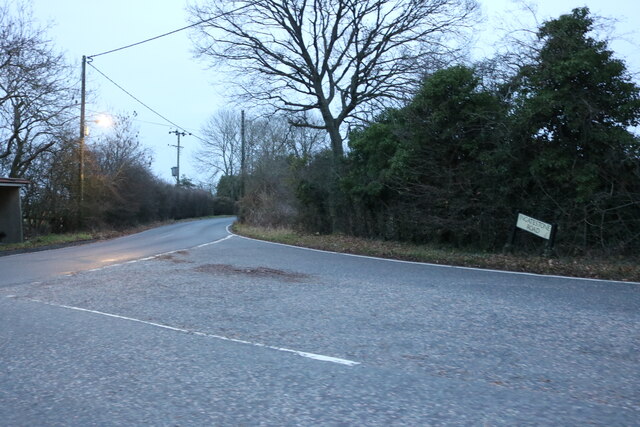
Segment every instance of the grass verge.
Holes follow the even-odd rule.
[[[88,241],[95,239],[93,233],[85,232],[79,233],[54,234],[39,236],[21,243],[4,244],[0,246],[0,251],[15,252],[13,251],[28,250],[43,247],[47,247],[63,245]]]
[[[608,258],[586,257],[559,257],[551,259],[539,256],[512,254],[466,252],[458,250],[437,248],[433,246],[359,238],[340,234],[322,235],[300,232],[285,228],[265,228],[236,223],[233,228],[237,234],[258,239],[297,246],[345,253],[438,264],[533,273],[541,274],[640,282],[640,264],[637,258],[625,257]]]

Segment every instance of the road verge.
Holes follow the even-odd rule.
[[[437,248],[432,246],[361,238],[339,234],[324,235],[300,232],[287,228],[270,228],[251,226],[245,224],[235,223],[232,229],[236,234],[261,240],[329,251],[410,261],[459,266],[541,274],[623,281],[640,282],[640,262],[630,257],[561,257],[551,258],[521,254],[511,254],[468,252],[458,250]]]

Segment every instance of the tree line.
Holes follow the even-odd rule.
[[[31,235],[68,232],[83,229],[97,230],[129,227],[152,222],[205,216],[217,213],[232,213],[232,207],[220,204],[208,191],[194,186],[187,181],[179,186],[165,182],[154,175],[151,170],[152,155],[141,144],[131,116],[117,115],[113,127],[100,136],[94,136],[85,148],[84,197],[80,204],[78,197],[78,140],[72,137],[58,141],[53,148],[37,158],[33,168],[24,176],[33,183],[24,190],[23,203],[26,231]]]
[[[217,112],[201,129],[205,142],[195,159],[216,189],[216,197],[184,180],[179,187],[161,181],[150,172],[151,157],[141,144],[132,118],[121,114],[112,130],[92,139],[86,150],[85,199],[79,204],[77,115],[79,92],[71,70],[26,9],[0,8],[0,174],[28,179],[34,183],[25,190],[24,207],[29,231],[66,231],[82,227],[122,226],[155,220],[236,211],[243,220],[262,225],[291,225],[315,232],[341,232],[364,236],[497,250],[503,246],[519,211],[559,226],[559,250],[566,252],[636,253],[640,247],[640,150],[636,128],[640,119],[640,92],[624,62],[615,57],[606,42],[595,35],[596,21],[584,7],[541,24],[532,40],[515,40],[505,53],[475,63],[465,59],[465,43],[478,19],[476,0],[319,0],[239,1],[203,0],[190,7],[197,53],[231,75],[240,100],[255,105],[244,122],[235,111]],[[540,244],[523,234],[521,247],[533,249]]]
[[[292,128],[306,123],[311,129],[322,129],[329,141],[325,149],[299,156],[290,150],[255,157],[243,197],[238,197],[242,219],[262,225],[293,225],[314,232],[341,232],[362,236],[498,250],[506,243],[518,211],[559,226],[558,250],[564,253],[602,252],[608,254],[637,254],[640,249],[640,140],[635,132],[640,120],[640,91],[622,60],[616,58],[605,40],[598,39],[594,32],[595,20],[587,8],[579,8],[543,23],[536,31],[536,38],[501,56],[474,63],[454,60],[421,66],[414,60],[412,70],[421,74],[415,90],[403,101],[391,102],[366,119],[352,122],[346,132],[347,151],[337,150],[331,132],[331,121],[321,113],[315,124],[310,123],[308,111],[322,108],[322,94],[344,92],[342,107],[359,94],[357,89],[331,88],[331,82],[305,89],[310,95],[309,109],[301,101],[294,104],[307,114],[303,121],[295,115],[300,111],[289,111],[285,119]],[[251,45],[256,40],[236,31],[226,43],[236,43],[243,53],[236,57],[227,52],[203,52],[232,62],[252,60],[251,49],[260,56],[265,44]],[[268,95],[277,110],[287,112],[292,98],[278,98],[284,92],[275,90]],[[302,9],[294,9],[292,13],[270,11],[287,26],[302,22],[296,15]],[[359,10],[354,2],[336,0],[318,4],[335,8],[341,5],[354,13]],[[523,233],[520,247],[537,251],[541,243]],[[290,59],[293,68],[300,67],[319,78],[323,72]],[[219,183],[223,186],[240,176],[225,173]],[[363,108],[354,108],[363,115],[372,104],[364,102]],[[357,70],[350,74],[352,83],[360,77]],[[263,72],[268,64],[263,64],[254,71]],[[377,83],[371,75],[367,88]],[[314,40],[320,43],[329,39],[317,36]],[[315,12],[320,23],[324,14]],[[277,83],[285,78],[277,73]],[[290,53],[297,47],[288,44]],[[352,53],[362,52],[354,47]]]
[[[481,64],[474,66],[454,66],[436,71],[425,78],[419,91],[406,107],[386,111],[372,124],[352,133],[349,142],[352,149],[346,161],[346,171],[341,181],[351,221],[346,227],[358,234],[436,242],[495,250],[503,245],[517,213],[521,212],[559,226],[558,242],[562,250],[573,253],[594,250],[610,253],[636,254],[640,248],[640,141],[633,129],[640,121],[640,91],[621,60],[615,58],[606,43],[592,37],[594,22],[587,8],[580,8],[542,24],[537,33],[537,42],[513,74],[497,79]]]
[[[20,3],[6,3],[0,6],[0,176],[28,179],[32,184],[23,190],[23,211],[25,218],[25,232],[27,236],[41,233],[74,231],[80,229],[118,228],[158,220],[176,219],[220,213],[231,213],[231,208],[218,203],[208,191],[188,186],[177,187],[160,180],[151,173],[151,156],[141,145],[131,117],[122,114],[116,118],[114,127],[100,137],[93,137],[86,147],[85,158],[84,201],[79,200],[79,149],[78,140],[79,88],[74,77],[76,73],[48,39],[46,28],[38,26],[29,9]]]

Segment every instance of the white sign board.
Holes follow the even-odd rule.
[[[551,237],[552,225],[535,219],[531,217],[521,214],[519,214],[516,226],[521,229],[528,231],[540,237],[548,240]]]

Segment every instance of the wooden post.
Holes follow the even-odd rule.
[[[82,59],[81,78],[81,91],[80,114],[80,131],[79,138],[78,157],[79,165],[78,178],[79,182],[78,191],[79,191],[78,198],[78,211],[79,227],[81,227],[84,219],[83,209],[84,205],[84,151],[86,131],[85,114],[86,92],[86,68],[87,58],[83,55]]]
[[[516,216],[516,222],[514,222],[508,241],[505,245],[502,252],[509,253],[513,252],[513,248],[514,246],[518,228],[517,225],[517,221],[518,213]]]
[[[543,255],[547,257],[551,257],[555,256],[554,247],[556,235],[558,227],[557,223],[553,223],[549,239],[547,241]]]

